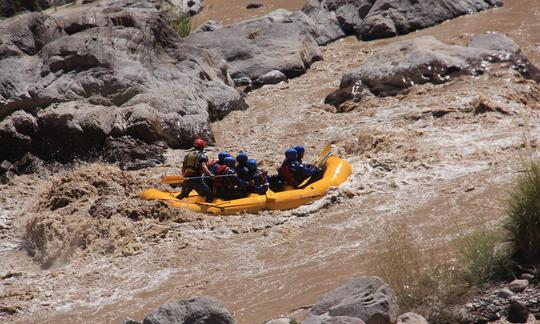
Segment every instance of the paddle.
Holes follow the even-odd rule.
[[[330,149],[331,151],[331,143],[327,143],[319,155],[317,160],[315,164],[316,165],[320,168],[324,165],[331,154]],[[311,175],[310,177],[306,178],[298,187],[298,188],[302,188],[303,187],[309,182],[312,177]]]
[[[171,176],[167,176],[167,175],[162,177],[161,182],[164,184],[180,184],[189,179],[195,179],[212,178],[208,176],[194,177],[185,177],[181,175]],[[214,178],[225,177],[236,176],[235,174],[231,174],[229,175],[218,175],[212,177]]]

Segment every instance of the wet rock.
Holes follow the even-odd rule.
[[[359,79],[375,94],[381,96],[395,95],[401,91],[417,84],[431,83],[438,84],[446,82],[456,76],[461,75],[476,75],[484,72],[486,62],[494,59],[491,51],[478,48],[449,45],[441,42],[430,36],[424,36],[409,40],[403,41],[385,46],[372,56],[360,67],[346,73],[342,78],[341,85],[347,85]]]
[[[496,295],[501,298],[506,299],[508,299],[514,296],[515,294],[508,288],[506,287],[496,292]]]
[[[516,299],[511,299],[509,302],[508,312],[507,319],[510,323],[524,323],[528,322],[529,312],[526,306],[524,306],[521,302]]]
[[[123,322],[122,324],[142,324],[142,322],[140,321],[135,320],[128,318],[126,318]]]
[[[529,281],[534,280],[535,276],[533,274],[527,273],[523,273],[520,275],[520,279],[524,279]]]
[[[334,318],[342,316],[356,318],[370,324],[381,323],[392,323],[396,322],[399,309],[396,297],[392,289],[379,278],[366,276],[353,279],[342,286],[324,296],[315,304],[302,322],[302,324],[313,324],[326,323]]]
[[[205,32],[214,31],[220,29],[224,27],[222,23],[214,20],[210,20],[199,26],[195,32]]]
[[[163,163],[165,160],[164,154],[165,150],[164,147],[154,144],[148,144],[140,140],[137,140],[127,136],[119,138],[109,138],[105,140],[104,154],[104,158],[107,162],[114,163],[118,162],[122,170],[135,170],[143,168],[153,167]]]
[[[314,61],[322,59],[319,49],[312,35],[317,32],[307,16],[300,12],[291,12],[281,9],[259,18],[242,22],[216,30],[202,33],[194,33],[187,37],[187,42],[201,48],[208,49],[218,54],[227,61],[231,77],[236,80],[247,77],[251,80],[255,80],[267,73],[274,70],[280,71],[289,78],[296,77],[304,73]]]
[[[359,36],[364,40],[370,40],[380,38],[390,37],[411,32],[420,29],[432,26],[452,18],[488,9],[497,6],[502,6],[502,0],[482,0],[478,1],[454,0],[431,0],[419,1],[409,0],[405,1],[389,0],[376,0],[366,16],[362,21],[358,29]]]
[[[502,0],[484,0],[478,1],[452,0],[402,1],[392,0],[309,0],[302,9],[314,22],[318,30],[317,40],[320,46],[348,35],[354,35],[365,40],[369,40],[405,34],[415,30],[431,26],[452,18],[502,5]]]
[[[10,17],[14,15],[19,12],[28,11],[41,11],[50,7],[64,5],[64,4],[74,2],[74,0],[10,0],[2,0],[0,3],[0,17]]]
[[[4,184],[9,182],[12,178],[18,175],[36,173],[40,171],[44,166],[43,161],[30,153],[27,153],[18,160],[12,163],[7,161],[3,161],[0,165],[0,183]]]
[[[341,109],[342,104],[348,101],[359,102],[362,97],[362,92],[364,88],[362,82],[359,80],[354,83],[343,88],[341,88],[333,92],[326,96],[324,103],[331,105],[337,108],[338,112],[343,112],[343,109]]]
[[[495,32],[489,32],[487,33],[474,35],[469,41],[467,46],[471,47],[480,48],[488,50],[513,54],[518,52],[520,49],[518,45],[510,38],[503,34]]]
[[[263,7],[263,4],[261,3],[249,3],[246,7],[246,9],[255,9]]]
[[[287,76],[283,73],[277,70],[274,70],[267,73],[256,79],[253,83],[253,87],[257,88],[268,84],[275,84],[279,83],[283,81],[287,81]]]
[[[233,324],[234,321],[229,312],[218,299],[203,296],[187,300],[180,300],[176,302],[163,305],[146,316],[143,322],[145,324],[169,324],[182,323],[205,324]]]
[[[508,287],[512,292],[517,293],[523,291],[529,285],[529,281],[525,279],[516,279],[510,283]]]
[[[165,22],[163,18],[155,9],[127,8],[91,8],[84,14],[67,14],[63,17],[54,19],[42,14],[32,13],[0,22],[0,101],[0,161],[16,159],[26,152],[30,152],[42,158],[65,161],[75,156],[83,157],[100,153],[107,138],[127,136],[149,143],[162,142],[173,148],[188,147],[194,137],[213,138],[209,123],[222,118],[233,110],[245,109],[247,106],[241,93],[234,89],[225,61],[217,55],[185,43]]]
[[[292,319],[286,318],[278,318],[280,319],[275,319],[267,321],[266,321],[262,324],[290,324],[291,320]]]
[[[425,318],[420,315],[414,313],[408,312],[401,315],[397,318],[397,324],[428,324],[428,322]]]
[[[366,323],[362,320],[358,318],[345,316],[337,316],[330,318],[330,319],[323,322],[325,324],[364,324]]]

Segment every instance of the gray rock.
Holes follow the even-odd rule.
[[[369,40],[405,34],[413,31],[435,25],[449,19],[498,6],[502,6],[502,0],[480,0],[476,1],[458,0],[426,0],[422,1],[410,0],[403,1],[393,0],[377,0],[373,5],[358,29],[359,35],[363,40]]]
[[[516,279],[510,283],[508,287],[512,292],[516,293],[521,292],[529,285],[529,281],[525,279]]]
[[[415,313],[408,312],[401,315],[397,318],[397,324],[428,324],[428,321],[422,316]]]
[[[163,163],[165,160],[164,154],[165,150],[164,147],[154,144],[148,144],[140,140],[134,139],[128,136],[126,136],[119,138],[107,138],[105,142],[103,156],[105,161],[112,163],[119,163],[120,168],[124,170],[135,170],[143,168],[153,167]]]
[[[2,0],[0,3],[0,17],[10,17],[20,12],[27,11],[41,11],[48,8],[56,6],[65,5],[63,4],[74,2],[74,0]]]
[[[322,59],[319,49],[312,35],[317,30],[310,22],[309,18],[299,11],[295,13],[280,9],[262,17],[229,26],[213,31],[201,33],[194,33],[187,37],[186,41],[195,46],[213,51],[225,59],[228,63],[230,73],[233,80],[245,77],[254,80],[271,71],[278,70],[285,74],[288,78],[296,77],[304,73],[314,61]]]
[[[260,87],[267,84],[275,84],[279,83],[283,81],[287,81],[287,76],[283,73],[282,72],[277,70],[273,70],[265,74],[258,78],[253,82],[253,86],[256,87]]]
[[[209,20],[200,26],[194,31],[197,32],[205,32],[214,31],[220,29],[224,27],[222,23],[214,20]]]
[[[172,148],[188,147],[194,137],[213,138],[209,123],[222,118],[231,111],[248,108],[242,94],[235,90],[224,60],[216,55],[186,43],[167,25],[160,14],[154,9],[91,8],[84,14],[73,14],[54,19],[42,14],[32,13],[0,22],[0,146],[7,148],[0,150],[0,160],[15,160],[27,151],[43,158],[60,160],[101,152],[107,138],[127,136],[149,143],[164,142]]]
[[[523,273],[520,275],[520,279],[524,279],[530,281],[534,280],[535,276],[533,274],[527,273]]]
[[[140,321],[135,320],[128,318],[126,318],[122,324],[142,324],[142,322]]]
[[[203,296],[187,300],[180,300],[176,302],[160,306],[160,307],[146,316],[143,322],[145,324],[182,324],[186,323],[195,324],[234,324],[234,320],[229,312],[218,299]]]
[[[354,279],[324,296],[315,304],[302,322],[302,324],[312,324],[331,323],[330,320],[340,317],[350,317],[359,319],[369,324],[379,324],[396,323],[399,308],[396,297],[392,289],[379,278],[366,276]]]
[[[280,319],[275,319],[267,321],[266,321],[262,324],[290,324],[291,320],[292,319],[286,318],[278,318]]]
[[[362,93],[364,88],[361,80],[358,80],[353,83],[337,90],[329,94],[325,99],[324,103],[332,105],[338,109],[339,111],[342,104],[346,102],[351,100],[354,102],[359,102],[362,97]]]
[[[509,304],[509,306],[507,312],[507,320],[511,323],[524,323],[528,322],[529,312],[526,306],[516,299],[510,299]]]
[[[496,292],[496,295],[501,298],[508,299],[514,296],[515,294],[508,288],[506,287]]]
[[[476,1],[460,0],[427,0],[423,1],[409,0],[404,1],[392,0],[309,0],[302,9],[313,21],[318,30],[317,40],[320,46],[348,35],[354,35],[365,40],[389,37],[401,34],[405,34],[418,29],[429,27],[455,17],[491,8],[497,6],[502,6],[502,0],[480,0]]]
[[[364,85],[368,87],[370,91],[376,95],[383,96],[394,95],[415,84],[431,83],[438,84],[443,83],[458,75],[475,75],[483,73],[485,69],[485,63],[491,60],[497,60],[493,56],[491,51],[478,48],[450,45],[441,42],[430,36],[424,36],[391,44],[382,48],[374,55],[369,58],[362,66],[347,73],[342,77],[341,85],[348,85],[360,79]]]
[[[474,35],[468,43],[468,47],[473,47],[480,48],[492,51],[504,52],[508,53],[513,54],[517,53],[520,49],[518,45],[510,38],[500,33],[494,32],[489,32],[487,33]]]
[[[263,4],[261,3],[249,3],[246,7],[246,9],[255,9],[263,7]]]
[[[366,324],[364,321],[358,318],[345,316],[336,316],[338,317],[333,317],[329,319],[322,322],[322,324]]]

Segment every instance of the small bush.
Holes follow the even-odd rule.
[[[180,10],[171,7],[165,11],[165,15],[168,23],[176,32],[179,36],[184,37],[188,36],[191,32],[191,18],[188,14],[183,12]]]
[[[508,218],[505,227],[509,234],[509,239],[513,244],[514,254],[517,260],[527,262],[535,261],[540,259],[540,161],[531,161],[525,163],[525,171],[518,179],[510,195],[507,205],[507,210]]]
[[[456,242],[456,246],[460,256],[464,279],[471,284],[475,285],[479,285],[492,280],[504,279],[510,277],[512,273],[512,265],[510,253],[504,249],[503,234],[500,230],[488,227],[483,227],[460,237]]]
[[[383,253],[377,256],[375,267],[376,274],[380,276],[392,287],[396,294],[402,311],[417,311],[429,318],[439,317],[445,305],[455,296],[461,293],[463,285],[458,279],[456,266],[452,264],[452,260],[445,249],[423,250],[414,239],[415,237],[405,225],[385,231],[386,235],[382,244]]]

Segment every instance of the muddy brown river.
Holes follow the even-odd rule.
[[[20,277],[1,286],[0,294],[20,293],[21,310],[17,315],[0,319],[15,323],[118,323],[127,317],[138,319],[161,304],[198,295],[209,295],[222,300],[239,324],[261,323],[265,320],[287,315],[301,320],[306,311],[321,295],[357,275],[373,274],[381,241],[395,227],[410,231],[422,247],[443,247],[461,229],[502,218],[504,209],[502,202],[519,165],[520,147],[527,127],[532,138],[540,136],[540,108],[537,85],[521,81],[510,69],[474,77],[464,77],[446,84],[417,86],[407,95],[384,98],[367,97],[350,113],[337,114],[327,111],[321,104],[325,95],[337,87],[344,72],[361,64],[372,52],[389,43],[422,35],[431,35],[450,43],[464,43],[471,34],[489,31],[502,32],[513,38],[536,65],[540,65],[540,1],[507,0],[502,8],[462,17],[405,36],[363,43],[350,36],[322,48],[324,60],[314,64],[306,74],[285,84],[263,87],[246,96],[250,107],[246,112],[235,112],[213,125],[218,147],[234,151],[244,149],[260,160],[264,158],[266,169],[273,170],[281,158],[281,152],[290,145],[304,143],[307,149],[307,160],[313,160],[327,141],[334,143],[333,152],[348,159],[355,171],[350,180],[318,202],[291,211],[220,217],[188,215],[198,220],[192,223],[174,222],[145,249],[131,256],[79,255],[49,268],[40,268],[19,245],[19,237],[3,239],[0,257],[8,261],[0,266],[0,274],[10,271],[23,273]],[[15,228],[21,234],[28,210],[51,185],[51,179],[23,176],[2,189],[3,206],[0,216],[16,215]],[[251,11],[244,8],[251,1],[229,0],[206,0],[206,9],[194,21],[220,20],[227,24],[259,15],[280,7],[292,10],[300,9],[304,1],[288,0],[261,1],[264,7]],[[481,96],[494,103],[506,105],[516,113],[506,115],[493,113],[474,115],[463,110]],[[157,180],[161,174],[174,172],[182,152],[170,151],[166,166],[132,174]],[[456,112],[435,119],[430,112],[442,108]],[[23,192],[29,199],[25,202],[12,197]]]

